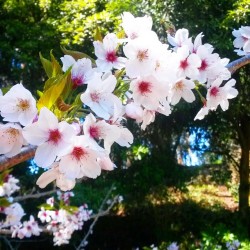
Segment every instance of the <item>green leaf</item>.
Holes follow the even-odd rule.
[[[41,53],[39,53],[40,59],[42,63],[43,67],[44,68],[46,73],[49,78],[52,77],[53,73],[53,69],[52,64],[49,60],[44,58]]]
[[[3,197],[4,198],[0,198],[0,201],[1,207],[7,207],[11,204],[7,199]]]
[[[103,40],[102,34],[101,33],[99,27],[97,26],[95,30],[94,39],[95,41],[99,41],[102,42]]]
[[[55,77],[55,81],[54,85],[53,85],[46,90],[40,98],[37,103],[37,107],[39,111],[42,107],[47,107],[49,110],[55,104],[57,100],[61,95],[67,83],[67,76],[69,72],[68,70],[64,75],[57,75],[59,76]]]
[[[39,209],[44,208],[46,210],[54,210],[54,207],[49,205],[50,204],[44,203],[38,206]]]
[[[63,72],[61,66],[55,58],[51,50],[50,54],[51,58],[52,72],[52,77],[54,77],[58,75],[58,74],[62,74]]]

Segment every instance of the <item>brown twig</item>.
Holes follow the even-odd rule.
[[[53,189],[55,190],[52,190],[45,192],[33,194],[25,194],[22,196],[18,196],[13,199],[13,202],[18,202],[28,199],[34,199],[39,198],[41,197],[50,195],[56,192],[58,190]]]
[[[33,157],[34,157],[35,153],[36,147],[29,145],[30,146],[26,146],[21,149],[21,153],[17,154],[16,156],[9,158],[3,155],[4,156],[0,156],[0,172],[1,172],[16,165],[25,161]]]

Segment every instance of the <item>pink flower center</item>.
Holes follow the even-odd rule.
[[[106,60],[109,62],[113,63],[117,61],[116,51],[115,53],[115,51],[109,51],[111,52],[107,52],[106,56]]]
[[[28,225],[27,228],[28,231],[31,231],[32,230],[31,226]]]
[[[148,49],[144,49],[146,50],[139,50],[137,54],[137,59],[141,62],[148,59],[149,55],[148,54]]]
[[[55,130],[49,130],[49,137],[48,141],[55,145],[57,145],[61,139],[62,137],[62,136],[59,130],[57,129],[53,129]]]
[[[73,87],[73,88],[77,88],[78,86],[83,85],[84,81],[84,78],[80,76],[75,76],[77,77],[72,77]]]
[[[217,96],[219,92],[219,88],[217,87],[212,87],[210,90],[210,95],[216,97]]]
[[[93,93],[91,93],[90,96],[92,101],[94,102],[98,102],[100,98],[99,97],[99,93],[95,92]]]
[[[82,147],[74,147],[72,152],[71,154],[78,162],[86,153]]]
[[[151,84],[150,82],[142,81],[141,81],[138,86],[138,89],[141,94],[144,95],[147,93],[150,93],[151,91]]]
[[[184,85],[183,81],[179,81],[175,84],[174,88],[175,90],[179,90],[182,91],[185,85]]]
[[[188,62],[187,59],[184,60],[180,62],[180,67],[185,70],[188,66]]]
[[[207,70],[206,69],[208,66],[207,62],[205,61],[207,60],[202,60],[201,62],[201,66],[199,68],[200,72],[201,71]]]
[[[137,38],[138,36],[138,34],[134,32],[133,31],[130,35],[130,39],[132,39],[132,40]]]
[[[92,138],[99,138],[100,136],[99,130],[98,127],[94,126],[91,126],[89,129],[89,133]]]

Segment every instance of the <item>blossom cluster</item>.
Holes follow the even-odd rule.
[[[8,202],[4,205],[2,200],[0,209],[0,213],[5,216],[4,220],[0,221],[0,230],[10,230],[12,238],[17,238],[21,239],[25,238],[29,238],[33,236],[38,236],[43,232],[50,232],[53,236],[54,245],[68,244],[74,231],[82,229],[85,221],[89,220],[93,210],[89,210],[87,204],[84,204],[78,207],[72,206],[70,204],[70,198],[74,196],[74,192],[57,192],[57,199],[53,197],[47,199],[45,204],[41,205],[37,216],[41,223],[46,224],[42,226],[38,224],[33,215],[29,215],[29,220],[23,220],[23,217],[26,215],[21,204],[17,202],[12,203],[13,199],[10,195],[21,188],[17,184],[19,181],[11,175],[6,175],[2,186],[5,193],[0,196],[4,198],[6,197]]]
[[[69,207],[69,197],[71,197],[73,193],[71,192],[69,193],[68,192],[57,195],[60,200],[64,199],[64,204],[67,206],[59,209],[56,209],[54,201],[54,198],[50,198],[46,200],[47,205],[41,206],[41,210],[38,213],[38,217],[42,223],[46,223],[45,227],[48,231],[52,232],[53,236],[54,245],[58,245],[59,246],[63,244],[68,244],[72,236],[73,232],[77,230],[81,230],[83,225],[85,221],[89,220],[89,216],[93,212],[87,208],[89,207],[85,204],[79,207]]]
[[[94,51],[97,59],[95,60],[79,52],[64,50],[65,55],[61,59],[61,66],[52,55],[50,61],[42,57],[41,59],[49,79],[45,82],[44,91],[39,94],[40,98],[37,102],[30,92],[21,84],[16,84],[6,93],[0,97],[0,112],[5,124],[0,124],[0,153],[8,157],[12,157],[21,151],[22,146],[29,144],[37,147],[34,160],[38,166],[48,170],[40,176],[37,183],[42,189],[54,180],[59,188],[64,191],[70,190],[75,186],[76,180],[84,177],[95,178],[99,176],[102,170],[113,170],[115,166],[110,157],[111,147],[115,143],[123,147],[129,147],[133,142],[133,134],[125,127],[125,123],[128,118],[134,119],[144,129],[153,121],[158,113],[168,116],[175,105],[182,99],[190,104],[196,97],[195,92],[201,97],[202,107],[194,119],[202,119],[211,110],[216,110],[219,105],[224,112],[229,106],[228,100],[234,98],[238,95],[238,91],[234,88],[235,82],[226,66],[229,60],[216,54],[212,45],[202,43],[202,32],[192,40],[187,29],[178,29],[174,35],[168,34],[168,40],[170,45],[163,43],[152,29],[152,20],[150,16],[134,17],[131,13],[125,12],[122,16],[122,26],[125,36],[121,38],[113,33],[108,33],[101,41],[94,41]],[[237,41],[235,45],[247,52],[248,45]],[[206,92],[206,96],[202,98],[199,88],[203,88]],[[234,31],[234,35],[242,34],[241,30],[238,32]],[[78,89],[80,94],[73,95]]]
[[[19,180],[15,178],[15,177],[10,174],[3,174],[3,178],[2,183],[0,181],[0,197],[6,196],[9,197],[15,192],[19,190],[21,188],[18,186]]]

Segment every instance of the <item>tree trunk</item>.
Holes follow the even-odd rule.
[[[250,236],[249,205],[249,161],[250,139],[250,122],[246,119],[242,119],[241,122],[239,129],[239,136],[241,147],[241,157],[239,171],[240,178],[239,195],[239,210],[242,222],[246,225],[249,234]]]

